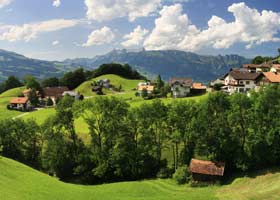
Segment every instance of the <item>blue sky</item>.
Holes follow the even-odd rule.
[[[119,49],[123,48],[132,49],[162,50],[167,49],[174,49],[214,55],[221,54],[239,54],[248,57],[259,55],[276,55],[280,44],[280,2],[276,0],[251,0],[245,1],[223,0],[102,0],[0,0],[0,48],[20,53],[33,58],[52,60],[62,60],[67,58],[86,57],[92,57],[106,53],[114,49]]]

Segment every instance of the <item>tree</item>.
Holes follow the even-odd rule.
[[[52,78],[48,78],[42,81],[42,87],[55,87],[59,86],[59,79],[55,77],[50,77]]]
[[[14,76],[10,76],[3,84],[3,88],[5,91],[10,89],[20,87],[24,85],[19,81],[19,79]]]
[[[81,68],[78,69],[72,72],[69,72],[65,74],[64,75],[60,81],[62,83],[60,84],[66,86],[71,90],[72,90],[79,86],[79,85],[85,81],[86,81],[86,76],[84,70]]]
[[[37,106],[39,103],[39,99],[38,95],[37,90],[33,89],[32,88],[28,94],[28,98],[32,106]]]

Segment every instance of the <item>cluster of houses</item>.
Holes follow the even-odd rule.
[[[279,84],[280,82],[280,65],[271,63],[272,64],[262,64],[258,65],[254,64],[244,64],[242,68],[233,68],[221,78],[211,82],[211,86],[214,86],[216,84],[221,84],[223,85],[221,89],[225,92],[229,94],[238,93],[247,93],[251,90],[253,90],[258,91],[261,86],[264,86],[270,84]]]
[[[172,78],[171,80],[170,78],[168,85],[169,85],[172,97],[177,98],[181,98],[193,95],[196,95],[206,93],[207,87],[205,86],[201,83],[196,83],[190,78]],[[144,91],[143,90],[147,91],[147,94],[149,94],[153,93],[156,87],[152,84],[149,82],[140,82],[138,85],[137,89],[140,94]]]
[[[36,94],[40,102],[50,99],[51,100],[53,105],[55,105],[56,104],[58,100],[67,95],[68,95],[76,99],[77,100],[81,98],[81,96],[78,92],[72,91],[69,90],[68,87],[61,86],[63,87],[47,87],[43,89],[43,94],[39,94],[41,93],[38,91],[36,91]],[[24,111],[30,111],[34,109],[34,107],[31,103],[30,98],[29,100],[29,95],[31,91],[31,89],[26,89],[22,92],[24,96],[20,97],[15,97],[10,100],[9,109]]]

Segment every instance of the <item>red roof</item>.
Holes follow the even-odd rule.
[[[11,105],[12,104],[26,104],[28,102],[28,98],[26,97],[16,97],[10,100]]]
[[[270,81],[268,82],[275,83],[280,83],[280,74],[279,73],[269,72],[265,72],[263,73],[265,77]]]
[[[216,163],[209,161],[200,160],[196,159],[192,159],[189,168],[190,172],[199,174],[210,175],[219,176],[223,176],[224,173],[225,163],[221,162]]]

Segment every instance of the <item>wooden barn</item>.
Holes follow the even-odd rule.
[[[225,163],[221,162],[215,162],[200,160],[196,159],[192,159],[190,163],[189,169],[192,175],[194,181],[205,182],[212,182],[217,180],[224,175]]]

